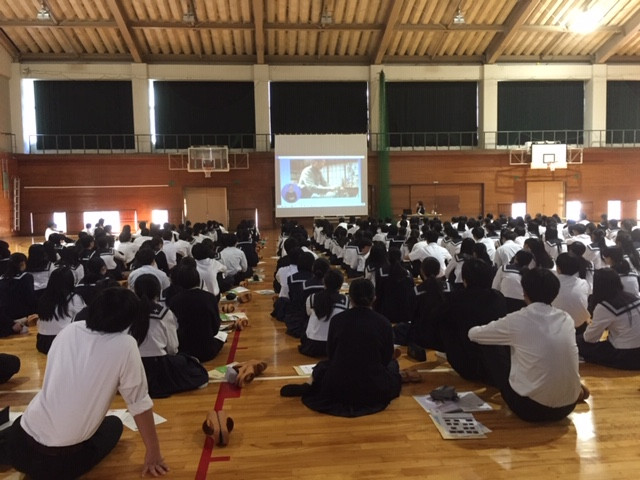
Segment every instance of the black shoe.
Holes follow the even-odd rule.
[[[310,389],[311,385],[307,383],[301,384],[288,384],[282,387],[280,391],[280,396],[285,397],[301,397]]]

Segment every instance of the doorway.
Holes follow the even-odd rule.
[[[226,226],[228,225],[228,219],[227,196],[226,188],[220,188],[207,187],[203,188],[185,188],[184,193],[184,217],[193,223],[200,222],[205,222],[209,220],[215,220],[222,223]]]
[[[538,213],[549,216],[556,213],[562,218],[564,218],[565,210],[565,185],[563,181],[532,181],[527,183],[526,201],[527,207],[527,212],[532,216]]]

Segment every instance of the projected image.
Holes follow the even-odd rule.
[[[290,135],[276,137],[275,174],[276,200],[276,217],[334,215],[359,215],[367,213],[367,152],[366,135]]]
[[[283,181],[292,185],[298,185],[302,198],[339,197],[357,197],[359,190],[359,167],[362,159],[355,157],[319,157],[317,158],[289,158],[289,179],[283,176]],[[282,167],[287,159],[283,159]],[[281,173],[286,174],[282,169]]]

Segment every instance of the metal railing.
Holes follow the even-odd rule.
[[[630,130],[540,130],[518,131],[466,132],[409,132],[369,133],[368,147],[370,151],[378,151],[382,145],[383,135],[387,135],[387,143],[392,151],[467,150],[500,150],[524,148],[528,142],[555,142],[583,148],[629,148],[640,147],[640,129]],[[232,152],[273,151],[275,144],[274,137],[270,134],[134,134],[130,135],[112,134],[86,135],[30,135],[29,140],[29,154],[74,153],[112,154],[117,153],[183,153],[189,146],[204,145],[227,145]],[[0,151],[5,146],[7,151],[16,151],[15,135],[7,133],[0,133]]]

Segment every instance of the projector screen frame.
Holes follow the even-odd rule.
[[[335,135],[275,135],[275,214],[276,218],[363,215],[368,215],[367,134],[351,134]],[[313,170],[317,170],[315,174],[320,182],[314,192],[305,184],[302,174],[308,178]]]

